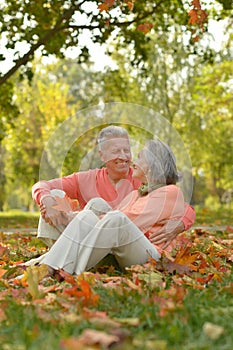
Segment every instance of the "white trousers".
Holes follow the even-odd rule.
[[[48,224],[40,215],[37,234],[37,237],[41,240],[50,248],[60,236],[63,231],[65,230],[66,226],[64,225],[59,225],[55,227]],[[86,204],[85,209],[89,209],[91,210],[98,216],[106,213],[112,209],[106,201],[101,198],[93,198]],[[65,191],[55,189],[50,191],[50,194],[55,197],[56,196],[63,198],[65,195]]]
[[[91,209],[84,209],[72,220],[48,252],[45,254],[40,262],[48,265],[56,269],[62,268],[69,273],[78,275],[84,271],[89,269],[94,266],[109,253],[113,254],[121,267],[130,266],[136,264],[145,264],[150,256],[158,261],[160,255],[154,246],[144,235],[139,229],[126,215],[119,211],[109,211],[101,220]]]

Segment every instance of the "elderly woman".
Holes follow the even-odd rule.
[[[83,210],[76,215],[40,263],[46,264],[51,272],[60,268],[71,274],[78,275],[94,266],[109,253],[113,254],[122,268],[136,264],[144,264],[151,257],[157,260],[161,257],[157,247],[152,243],[157,231],[170,220],[175,220],[180,218],[184,215],[185,205],[182,191],[176,185],[178,177],[174,155],[169,147],[161,141],[150,140],[141,151],[133,166],[133,176],[144,184],[137,190],[130,193],[114,211],[102,198],[92,199]]]

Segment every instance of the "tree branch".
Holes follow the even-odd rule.
[[[35,52],[39,47],[43,45],[50,40],[51,36],[52,37],[58,32],[64,28],[60,27],[64,20],[69,20],[72,16],[77,8],[78,7],[72,7],[64,13],[57,22],[53,29],[47,32],[48,33],[35,44],[31,46],[30,50],[23,56],[16,61],[14,67],[13,67],[5,74],[1,77],[0,78],[0,86],[4,83],[17,71],[20,66],[25,65],[26,65]]]
[[[101,26],[99,25],[70,25],[68,22],[72,16],[80,7],[86,0],[82,0],[79,4],[73,6],[69,9],[65,11],[56,24],[52,29],[48,31],[46,35],[42,38],[35,44],[31,46],[30,50],[24,55],[15,61],[15,65],[6,73],[0,77],[0,85],[4,84],[21,66],[26,65],[39,47],[47,43],[56,33],[65,29],[87,29],[92,30]],[[112,26],[125,27],[136,22],[143,20],[155,12],[155,10],[146,12],[141,16],[138,14],[134,19],[130,21],[122,22],[115,21],[109,24]],[[156,5],[156,9],[164,2],[162,0]],[[65,20],[68,25],[61,25]]]

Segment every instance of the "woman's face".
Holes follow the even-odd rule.
[[[133,163],[133,177],[138,179],[143,183],[147,183],[148,181],[147,177],[148,171],[148,165],[145,158],[145,149],[146,148],[142,149],[138,155],[138,157]]]

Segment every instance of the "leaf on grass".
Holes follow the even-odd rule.
[[[195,270],[196,269],[194,265],[191,264],[196,261],[198,256],[199,256],[199,252],[194,254],[191,253],[191,246],[185,246],[187,247],[182,247],[178,252],[175,258],[174,263],[181,265],[184,265],[190,268]]]
[[[9,250],[7,247],[0,245],[0,256],[1,260],[6,261],[9,256],[10,251]]]
[[[5,277],[4,274],[5,276],[8,271],[4,269],[0,268],[0,278]]]
[[[5,274],[1,277],[5,278],[8,278],[15,274],[17,270],[17,273],[19,268],[18,266],[15,266],[13,267],[8,268],[8,270],[5,270]],[[0,278],[1,276],[1,271],[0,273]]]
[[[121,326],[121,324],[115,320],[112,320],[112,319],[108,317],[104,318],[98,317],[93,317],[89,319],[89,323],[90,322],[99,326],[100,326],[100,325],[105,327],[105,330],[107,326],[108,327],[117,328]]]
[[[79,280],[76,284],[69,288],[64,288],[64,293],[69,295],[72,296],[77,297],[81,301],[83,305],[95,305],[98,303],[99,299],[99,295],[94,293],[91,288],[89,283],[87,281],[83,280]]]
[[[80,339],[83,343],[84,344],[90,345],[101,344],[102,346],[109,347],[115,343],[116,343],[119,341],[119,337],[114,335],[107,334],[106,332],[90,329],[86,329],[81,336]]]
[[[190,267],[185,265],[178,264],[174,262],[170,261],[168,261],[168,262],[164,264],[164,265],[168,272],[172,274],[175,273],[181,274],[181,275],[190,273],[191,271]]]
[[[80,322],[82,321],[82,317],[76,313],[70,312],[65,312],[67,313],[63,313],[59,316],[63,319],[61,320],[71,323],[75,323]]]
[[[140,319],[136,317],[132,318],[114,318],[114,320],[121,323],[122,324],[124,324],[130,326],[138,326],[140,323]]]
[[[226,227],[226,232],[233,233],[233,228],[232,228],[229,226]]]
[[[210,322],[205,322],[203,326],[203,331],[206,336],[211,339],[215,340],[219,338],[223,333],[224,332],[224,328],[221,326],[216,325]]]
[[[4,321],[5,319],[6,321],[6,317],[7,318],[5,313],[4,310],[0,309],[0,322]]]
[[[48,269],[47,265],[43,264],[42,264],[38,266],[29,266],[24,273],[24,278],[22,278],[28,282],[28,290],[31,295],[33,299],[40,298],[41,296],[41,292],[39,291],[38,284],[47,274],[48,276]]]
[[[118,342],[119,342],[119,337],[114,335],[107,334],[106,332],[94,330],[92,329],[85,329],[81,336],[77,338],[73,337],[71,337],[67,339],[62,340],[61,343],[62,348],[72,350],[85,349],[82,346],[87,345],[94,345],[100,345],[104,348],[108,348],[112,345]],[[85,347],[86,350],[87,348]]]
[[[153,340],[137,339],[133,339],[133,346],[135,346],[135,348],[145,349],[150,350],[168,350],[167,340]]]
[[[146,282],[149,287],[153,288],[159,285],[160,285],[163,280],[163,275],[159,272],[148,272],[150,273],[138,274],[138,279]]]
[[[206,284],[210,281],[211,281],[214,276],[214,274],[212,273],[208,274],[207,276],[203,277],[197,277],[194,279],[198,282],[202,284]]]

